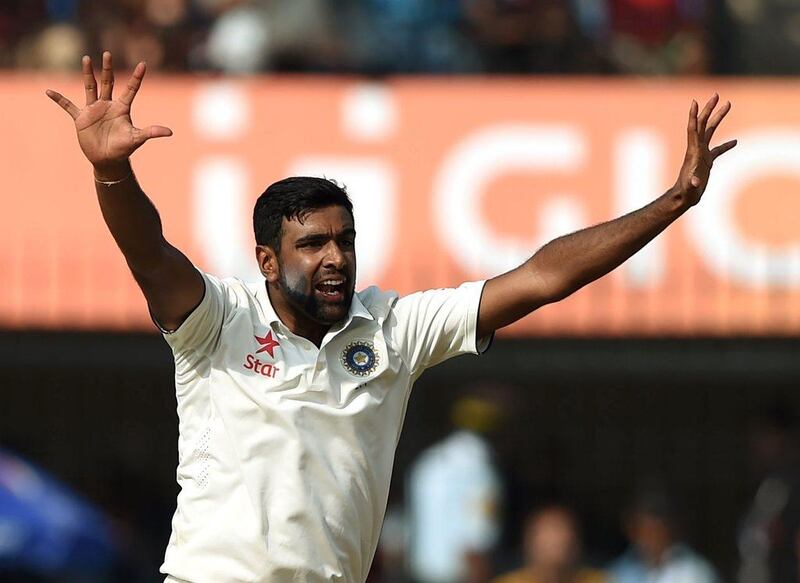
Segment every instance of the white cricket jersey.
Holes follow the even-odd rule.
[[[347,321],[330,329],[319,348],[283,325],[272,308],[264,282],[252,284],[205,275],[205,297],[176,332],[164,334],[175,356],[179,432],[177,480],[181,488],[162,571],[170,576],[166,580],[195,583],[295,583],[364,582],[377,545],[388,496],[393,460],[412,384],[425,369],[455,355],[477,352],[476,324],[483,282],[466,283],[456,289],[430,290],[401,298],[373,287],[354,295]]]

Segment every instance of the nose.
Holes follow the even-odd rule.
[[[324,261],[323,263],[325,267],[340,270],[344,267],[346,261],[345,256],[340,247],[335,241],[330,241],[326,247],[326,251]]]

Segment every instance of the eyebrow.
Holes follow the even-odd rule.
[[[312,233],[308,234],[296,240],[294,245],[300,245],[304,244],[330,240],[331,238],[338,239],[352,237],[353,239],[356,235],[355,228],[349,227],[334,235],[333,238],[328,232]]]

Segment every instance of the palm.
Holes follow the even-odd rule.
[[[99,96],[90,57],[84,57],[82,64],[86,98],[86,106],[81,110],[69,100],[58,93],[51,91],[47,92],[48,96],[55,101],[73,117],[80,147],[89,161],[97,167],[124,160],[146,141],[151,138],[168,136],[172,134],[171,130],[162,126],[152,126],[142,129],[137,128],[133,125],[130,114],[132,102],[141,85],[145,70],[145,63],[138,63],[128,83],[126,91],[117,99],[112,100],[114,78],[110,53],[106,52],[103,56],[103,66],[101,76],[101,88]]]
[[[690,204],[696,204],[701,198],[706,188],[714,161],[721,155],[733,148],[736,144],[736,140],[732,140],[714,148],[710,148],[710,143],[717,128],[732,107],[729,101],[714,113],[719,97],[715,94],[698,115],[698,104],[693,101],[689,116],[687,149],[683,164],[676,185],[679,191],[688,195]]]
[[[75,120],[76,129],[80,146],[87,158],[94,163],[127,157],[138,147],[134,138],[134,133],[140,131],[133,126],[130,115],[130,108],[119,102],[99,100],[83,109]]]

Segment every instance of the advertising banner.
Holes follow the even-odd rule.
[[[156,123],[173,129],[174,137],[150,141],[132,157],[138,180],[160,211],[166,237],[200,268],[221,276],[257,278],[251,216],[254,200],[272,182],[289,175],[324,175],[346,186],[355,204],[360,288],[374,284],[404,293],[491,277],[519,265],[550,239],[611,218],[649,203],[673,184],[684,154],[688,108],[693,98],[703,103],[715,90],[734,107],[717,136],[718,143],[736,137],[740,145],[717,162],[704,200],[620,269],[559,304],[545,307],[508,330],[511,335],[672,336],[789,335],[800,331],[800,113],[796,106],[800,83],[788,81],[665,81],[472,78],[392,79],[384,82],[322,77],[265,77],[239,80],[151,75],[134,103],[133,120],[140,127]],[[150,329],[146,306],[99,214],[90,167],[78,148],[71,119],[44,95],[45,88],[57,89],[81,105],[83,92],[79,76],[0,76],[0,106],[4,114],[4,135],[0,143],[0,274],[0,326],[9,328],[84,329]],[[118,73],[118,88],[127,74]]]

